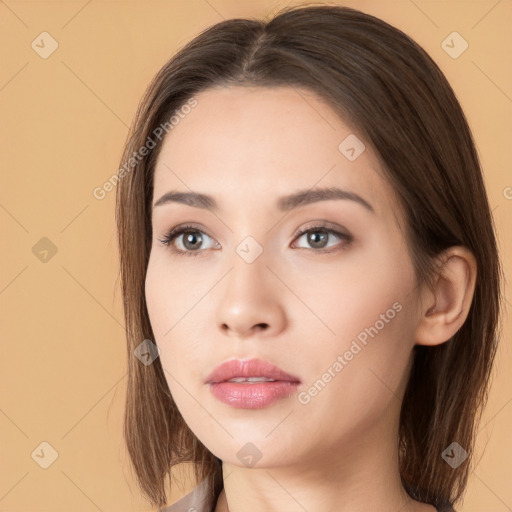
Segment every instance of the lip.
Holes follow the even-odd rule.
[[[260,377],[264,377],[278,381],[301,384],[300,378],[286,372],[280,368],[267,361],[259,359],[253,359],[245,360],[233,359],[223,363],[215,368],[206,379],[207,384],[224,382],[234,378]]]
[[[209,386],[212,394],[220,401],[234,408],[249,409],[261,409],[289,396],[294,393],[301,382],[299,378],[286,372],[278,367],[266,361],[257,359],[249,360],[230,360],[220,365],[207,377],[206,382]],[[230,378],[265,377],[274,380],[266,382],[253,382],[247,383],[229,382]]]

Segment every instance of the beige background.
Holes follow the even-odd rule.
[[[126,367],[123,322],[117,285],[117,259],[114,223],[114,191],[99,201],[91,193],[117,170],[127,130],[141,95],[154,74],[177,49],[204,28],[229,17],[264,16],[291,2],[203,0],[141,1],[0,1],[0,53],[1,163],[0,214],[3,248],[1,252],[0,301],[2,332],[0,415],[0,511],[143,511],[151,508],[141,499],[126,462],[121,433]],[[507,277],[511,273],[512,175],[512,59],[512,1],[339,1],[377,16],[406,32],[425,48],[446,74],[466,112],[483,164],[488,191],[500,234],[500,244]],[[510,326],[505,312],[504,333],[488,407],[478,437],[478,453],[487,448],[472,476],[461,512],[512,511],[511,460],[512,394]],[[467,50],[454,60],[440,45],[455,30],[470,44]],[[58,49],[45,60],[30,46],[34,40],[38,51],[50,48],[49,36],[38,36],[45,31],[58,43]],[[57,459],[45,470],[37,462],[49,461],[50,450],[41,443],[48,442],[58,453]],[[189,479],[169,497],[172,503],[195,485]],[[506,289],[508,312],[512,298]]]

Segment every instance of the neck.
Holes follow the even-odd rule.
[[[366,512],[373,509],[382,512],[435,512],[435,507],[412,500],[403,488],[400,477],[398,455],[395,442],[384,443],[382,435],[370,435],[343,443],[343,449],[332,450],[328,453],[315,453],[313,457],[301,457],[299,464],[291,453],[287,460],[283,458],[274,464],[269,463],[261,468],[250,468],[224,461],[222,466],[224,485],[214,512],[258,512],[262,510],[270,512],[297,512],[305,510],[320,510],[328,512]],[[388,439],[397,439],[389,434]]]

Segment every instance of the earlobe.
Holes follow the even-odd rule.
[[[435,280],[434,289],[426,292],[423,300],[423,304],[415,333],[415,340],[417,345],[437,345],[448,341],[461,327],[467,318],[472,303],[475,287],[477,272],[477,267],[474,255],[468,248],[461,246],[455,246],[446,250],[440,257],[442,262]]]

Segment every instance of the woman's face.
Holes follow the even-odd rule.
[[[155,169],[152,221],[153,239],[146,280],[147,308],[168,386],[182,416],[199,440],[215,455],[232,464],[268,467],[317,460],[325,462],[387,440],[394,445],[402,396],[407,381],[418,306],[416,282],[408,247],[398,223],[405,226],[394,192],[379,170],[379,163],[368,142],[338,118],[328,106],[310,92],[288,88],[233,88],[213,88],[196,96],[197,104],[190,108],[164,140]],[[299,378],[300,384],[221,384],[226,402],[216,397],[206,379],[218,365],[232,359],[246,360],[254,358],[264,360]],[[168,192],[206,194],[214,200],[207,208],[170,200],[154,205]],[[313,201],[283,199],[290,195],[333,187],[346,191],[320,201],[321,195],[309,195]],[[166,244],[161,242],[171,229],[186,225],[189,231]],[[264,394],[251,402],[251,388]],[[292,393],[272,401],[273,392]]]

